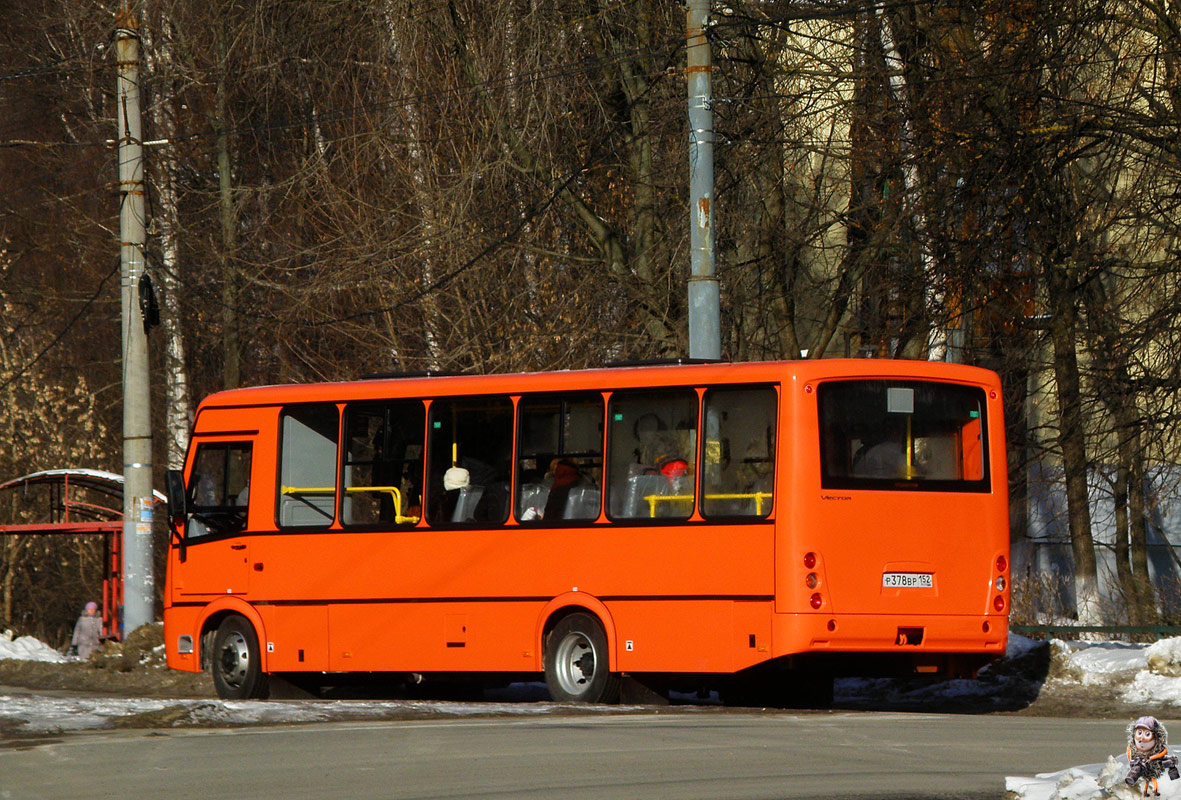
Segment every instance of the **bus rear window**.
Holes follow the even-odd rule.
[[[823,383],[818,389],[822,484],[824,488],[912,489],[947,491],[989,491],[984,393],[981,389],[934,382],[878,380],[852,380]]]

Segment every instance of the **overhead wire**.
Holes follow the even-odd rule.
[[[653,52],[653,48],[636,48],[607,58],[578,60],[509,78],[495,78],[482,82],[437,91],[409,94],[396,98],[294,117],[265,124],[237,126],[218,132],[207,131],[178,138],[174,142],[199,140],[219,135],[242,136],[254,133],[302,128],[316,124],[326,124],[413,104],[423,104],[452,97],[478,93],[523,88],[607,68],[626,59]],[[443,287],[484,258],[496,248],[513,239],[533,219],[555,203],[562,190],[594,164],[592,160],[581,165],[556,184],[551,195],[520,218],[504,236],[488,244],[464,263],[395,306],[352,315],[345,320],[385,313],[420,299],[426,294]],[[897,1],[799,5],[789,7],[800,9],[799,13],[774,21],[730,17],[719,21],[713,30],[720,31],[726,26],[745,24],[774,25],[810,19],[833,19],[870,10],[899,8],[933,4],[936,0],[895,0]],[[96,67],[60,67],[77,57],[70,57],[54,64],[20,70],[0,76],[1,81],[59,72],[79,71]],[[1027,74],[1032,67],[974,74],[979,79]],[[1107,63],[1142,59],[1149,56],[1137,54],[1098,60]],[[64,166],[58,173],[102,157],[101,153]],[[748,97],[716,98],[715,102],[743,102],[753,99]],[[16,188],[16,193],[46,178],[36,178]],[[958,75],[933,80],[957,80]],[[315,325],[330,324],[316,321]],[[672,36],[666,42],[676,41]]]
[[[120,269],[121,265],[117,260],[114,268],[101,278],[99,283],[95,290],[50,342],[39,351],[26,363],[0,384],[0,390],[5,389],[28,373],[45,355],[63,340],[73,327],[99,298],[104,290],[106,284]]]

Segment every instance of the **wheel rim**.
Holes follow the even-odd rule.
[[[597,663],[597,654],[592,641],[582,633],[572,632],[563,638],[558,645],[555,655],[555,677],[560,688],[569,695],[577,696],[587,692],[595,676]]]
[[[241,633],[233,632],[223,642],[218,659],[219,672],[224,682],[229,686],[236,689],[242,686],[250,665],[249,649],[245,638]]]

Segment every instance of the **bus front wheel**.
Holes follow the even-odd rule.
[[[620,678],[609,672],[606,635],[598,621],[589,614],[573,613],[561,619],[546,638],[544,662],[546,682],[552,699],[559,702],[602,703],[613,703],[618,701],[620,693]]]
[[[224,619],[219,626],[215,636],[210,666],[216,691],[219,697],[225,699],[262,699],[268,697],[268,680],[261,670],[261,659],[257,636],[252,625],[244,617],[233,615]]]

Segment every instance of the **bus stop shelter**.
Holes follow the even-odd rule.
[[[121,638],[121,615],[123,604],[123,554],[122,543],[123,521],[123,476],[115,473],[88,469],[57,469],[37,472],[0,483],[0,501],[9,492],[35,493],[36,503],[25,515],[34,517],[37,521],[17,523],[0,520],[0,537],[16,535],[49,535],[97,536],[102,538],[102,590],[103,636]],[[153,492],[158,504],[166,501],[162,492]]]

